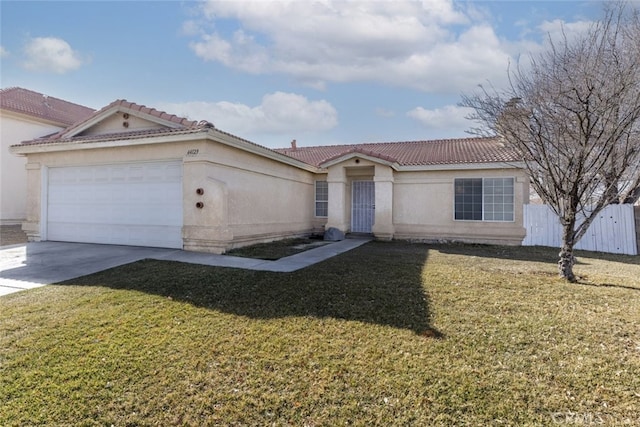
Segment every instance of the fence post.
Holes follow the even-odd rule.
[[[637,253],[640,254],[640,206],[635,206],[634,209],[635,223],[636,237]]]

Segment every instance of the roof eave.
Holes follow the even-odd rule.
[[[106,139],[51,142],[42,141],[42,143],[34,142],[10,146],[10,152],[16,155],[26,155],[30,154],[92,149],[120,147],[178,142],[195,141],[205,139],[223,144],[289,165],[314,173],[318,172],[319,168],[242,139],[218,130],[205,128],[194,131],[185,131],[185,133],[174,133],[162,135],[143,137],[135,137],[128,139]]]
[[[208,129],[208,135],[211,140],[261,156],[273,160],[293,166],[300,169],[315,173],[319,172],[320,168],[310,164],[301,161],[289,156],[277,152],[268,148],[251,142],[214,128]]]
[[[30,143],[14,145],[10,147],[10,152],[17,155],[25,155],[29,154],[81,150],[103,148],[108,148],[128,146],[156,144],[171,142],[180,142],[197,140],[205,138],[206,132],[204,130],[197,132],[190,132],[182,134],[169,134],[146,137],[140,137],[129,139],[119,139],[111,140],[107,139],[86,141],[87,140],[51,142],[45,142],[39,143],[31,140]]]
[[[454,163],[423,165],[403,165],[399,166],[398,171],[433,171],[456,170],[477,170],[500,169],[524,169],[524,162],[506,162],[502,161],[500,162],[476,162]]]
[[[69,126],[68,124],[57,120],[47,119],[37,115],[31,114],[26,112],[4,107],[0,109],[0,115],[7,114],[8,117],[14,117],[19,119],[31,121],[40,124],[45,124],[55,126],[60,128],[64,128]]]

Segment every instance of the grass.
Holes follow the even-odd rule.
[[[509,425],[520,426],[573,424],[638,425],[640,401],[640,257],[580,253],[576,272],[582,276],[580,284],[569,284],[556,278],[556,249],[454,245],[434,246],[398,243],[371,243],[299,272],[285,274],[218,268],[147,260],[67,282],[0,298],[0,426],[42,425],[298,425],[302,426],[365,425]]]

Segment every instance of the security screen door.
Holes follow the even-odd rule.
[[[374,221],[375,203],[375,189],[373,181],[352,181],[352,197],[351,232],[358,233],[371,233]]]

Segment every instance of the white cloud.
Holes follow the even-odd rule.
[[[8,57],[9,56],[9,52],[2,46],[0,46],[0,58]]]
[[[544,52],[550,48],[550,41],[560,47],[564,36],[570,42],[574,40],[578,36],[585,33],[594,22],[581,20],[572,22],[557,19],[552,21],[544,21],[540,24],[532,28],[528,27],[528,23],[523,21],[521,26],[523,29],[521,39],[514,41],[502,41],[501,45],[504,49],[514,59],[511,65],[515,65],[518,61],[518,66],[524,71],[528,70],[531,64],[531,60]],[[531,37],[531,39],[527,39],[523,37]]]
[[[200,26],[197,21],[189,20],[187,21],[186,21],[182,24],[181,33],[186,36],[196,36],[201,34],[201,30]]]
[[[257,74],[267,71],[268,55],[265,48],[254,42],[253,37],[246,35],[244,31],[237,30],[230,41],[220,37],[216,34],[204,34],[199,42],[190,43],[190,45],[196,55],[207,61],[217,61],[229,67],[236,68],[246,72]]]
[[[215,31],[205,31],[206,24],[201,24],[200,33],[189,45],[196,55],[206,61],[216,61],[228,67],[252,73],[280,73],[289,75],[313,87],[322,88],[326,82],[374,81],[429,91],[466,90],[486,79],[504,79],[509,56],[491,27],[481,22],[472,23],[470,17],[479,17],[473,8],[467,16],[453,0],[397,1],[341,1],[325,0],[320,2],[297,1],[210,1],[203,4],[201,14],[207,24],[214,24]],[[224,33],[221,26],[215,26],[218,21],[237,24],[233,31]],[[192,34],[196,33],[191,20],[189,27]]]
[[[213,123],[219,129],[242,136],[259,135],[266,133],[273,134],[294,135],[298,133],[310,133],[326,131],[338,125],[338,114],[334,107],[326,100],[312,101],[301,95],[291,93],[275,92],[264,96],[260,105],[251,107],[245,104],[222,101],[213,103],[196,101],[180,103],[166,103],[158,106],[168,112],[195,120],[207,120]]]
[[[416,120],[423,126],[428,129],[435,130],[444,130],[459,129],[461,133],[470,128],[472,124],[466,117],[471,113],[471,108],[449,105],[441,108],[427,109],[421,107],[417,107],[407,112],[407,116]]]
[[[83,65],[84,61],[78,52],[74,51],[68,43],[62,39],[51,37],[37,37],[29,40],[25,48],[26,61],[23,66],[29,70],[45,72],[52,72],[62,74],[76,69]]]
[[[569,41],[577,36],[584,33],[593,25],[593,21],[586,21],[566,22],[560,19],[556,19],[552,21],[544,21],[537,27],[545,36],[545,42],[548,42],[549,37],[554,43],[561,42],[565,35]]]

